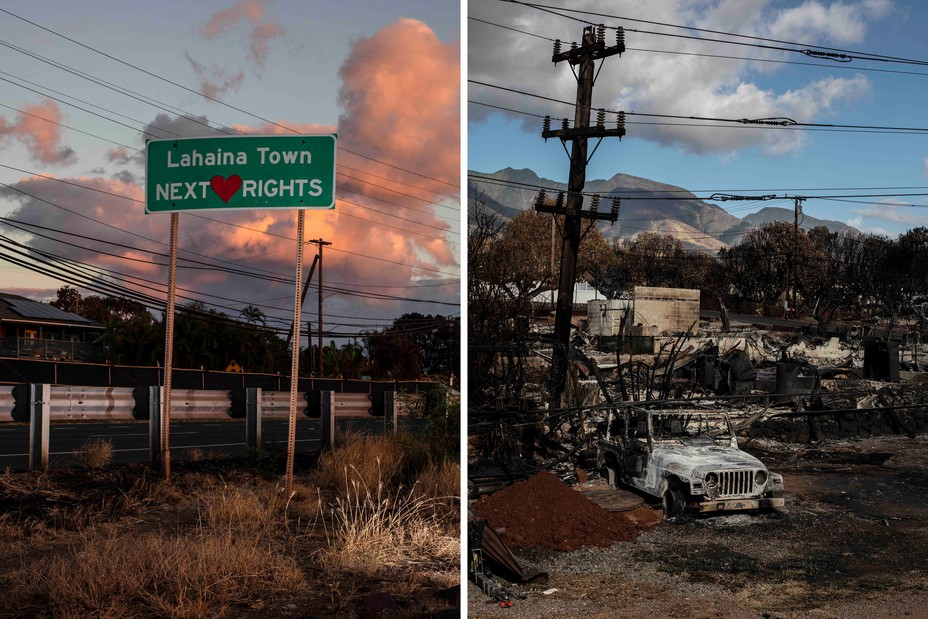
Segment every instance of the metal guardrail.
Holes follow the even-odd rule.
[[[0,384],[0,421],[28,421],[28,470],[47,470],[49,462],[49,443],[54,421],[148,419],[149,457],[154,466],[160,462],[162,451],[161,421],[163,388],[155,386],[131,388],[72,386],[42,383]],[[282,416],[284,409],[289,414],[290,392],[264,392],[257,388],[249,388],[242,391],[181,389],[172,390],[172,420],[227,419],[245,414],[245,448],[261,450],[264,443],[261,437],[262,417]],[[376,429],[378,417],[384,434],[398,432],[400,407],[394,392],[339,394],[338,400],[332,390],[299,392],[299,400],[304,403],[303,416],[311,414],[319,419],[315,433],[323,451],[334,444],[337,417],[344,419],[342,427],[352,431],[354,425],[364,426],[358,431],[366,433]]]
[[[0,422],[9,422],[14,421],[13,414],[16,404],[13,393],[14,385],[0,385]]]
[[[138,418],[136,395],[133,388],[123,387],[99,387],[50,385],[50,420],[129,420]],[[232,391],[220,390],[172,389],[171,417],[179,420],[198,419],[230,419],[233,414]],[[333,393],[333,407],[335,416],[339,418],[371,418],[372,401],[367,393]],[[289,415],[290,392],[286,391],[263,391],[261,407],[263,418],[282,419]],[[15,385],[0,385],[0,423],[15,421],[13,414],[16,408]],[[298,392],[298,416],[310,416],[310,407],[306,392]],[[398,414],[405,417],[409,412],[405,403],[398,403]],[[27,419],[24,413],[20,420]],[[26,384],[17,387],[27,388]]]
[[[359,417],[371,417],[370,410],[372,406],[371,400],[367,394],[359,393],[339,393],[334,395],[334,407],[336,417],[346,417],[350,418]]]
[[[185,390],[171,389],[171,417],[179,419],[225,419],[231,416],[232,401],[230,391],[207,390]]]
[[[51,411],[50,415],[53,420],[129,419],[133,418],[133,411],[135,407],[135,399],[131,388],[109,388],[74,386],[56,386],[51,386]]]
[[[262,417],[270,419],[279,419],[288,418],[289,414],[290,395],[290,391],[263,391],[261,405]],[[297,392],[297,412],[298,416],[308,416],[309,412],[308,401],[306,396],[306,392]]]

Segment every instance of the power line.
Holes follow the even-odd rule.
[[[663,122],[654,122],[626,120],[625,125],[683,127],[708,128],[724,128],[730,130],[758,130],[773,128],[764,124],[742,124],[736,125],[726,124]],[[900,135],[925,135],[924,131],[915,131],[897,130],[887,131],[864,129],[849,129],[813,127],[797,127],[781,125],[776,128],[782,131],[795,131],[841,133],[854,133]],[[548,116],[469,99],[468,103],[474,104],[509,112],[544,119]],[[755,122],[743,119],[736,122]],[[630,115],[635,113],[626,113]]]
[[[3,164],[0,167],[11,169],[38,177],[134,202],[142,204],[145,202],[131,197],[70,181]],[[164,243],[139,234],[124,230],[41,198],[5,183],[0,183],[3,186],[51,205],[55,207],[127,234],[163,245]],[[266,235],[294,241],[294,238],[213,218],[191,213],[190,216],[225,225],[244,229]],[[411,268],[455,276],[455,274],[422,266],[388,260],[379,257],[356,253],[357,256],[372,260],[381,261],[407,266]],[[367,207],[363,207],[376,212],[401,219],[407,219]],[[195,252],[189,252],[194,254],[209,257]],[[433,228],[427,224],[422,224]],[[221,260],[217,258],[211,258],[217,260]]]
[[[285,130],[298,134],[298,131],[286,125],[271,120],[233,105],[195,89],[186,86],[138,66],[72,38],[4,9],[0,7],[0,11],[40,29],[107,58],[186,91],[203,97],[221,105]],[[424,178],[455,187],[460,187],[457,184],[432,177],[388,163],[343,147],[338,145],[339,150]]]
[[[451,209],[459,212],[460,209],[438,202],[416,196],[388,187],[381,185],[340,172],[338,174],[346,178],[353,180],[381,189],[430,204],[437,206]],[[452,221],[458,221],[455,219],[444,218]],[[415,210],[408,206],[405,208],[410,208],[411,210]],[[444,217],[436,214],[437,217]]]
[[[109,142],[110,143],[130,150],[134,150],[141,153],[143,151],[134,147],[118,142],[96,134],[72,127],[68,125],[28,112],[16,107],[0,104],[1,107],[14,111],[22,115],[27,116],[51,123],[64,128],[92,137]]]
[[[596,25],[594,22],[558,13],[560,11],[648,24],[745,39],[755,41],[815,49],[796,49],[758,43],[749,43],[738,41],[731,41],[659,32],[630,30],[644,33],[703,41],[761,48],[779,51],[795,52],[831,60],[846,61],[855,59],[906,64],[928,65],[928,61],[887,55],[808,44],[702,28],[626,17],[598,12],[512,0],[500,0],[500,1],[524,6],[583,23]],[[835,53],[826,54],[815,50]]]
[[[397,300],[424,303],[431,303],[431,300],[378,293],[337,286],[328,285],[323,287],[324,292],[334,292],[364,298],[383,300]],[[182,258],[182,260],[203,266],[180,265],[180,268],[193,269],[200,269],[207,268],[214,271],[235,275],[258,278],[264,281],[288,285],[293,285],[293,280],[282,276],[276,277],[219,267],[200,262]],[[89,237],[36,224],[31,224],[0,216],[0,221],[23,230],[9,222],[15,222],[22,225],[75,237],[124,248],[138,250],[130,246]],[[53,238],[30,230],[34,235],[97,254],[107,255],[124,260],[152,264],[152,262],[100,250]],[[165,258],[165,253],[149,252],[153,255]],[[107,270],[102,267],[94,267],[103,270]],[[147,280],[142,280],[151,283],[157,283]],[[163,263],[157,266],[165,266]],[[274,308],[282,310],[286,308]]]
[[[57,272],[40,271],[45,274],[61,278],[62,273],[80,277],[78,285],[109,294],[124,296],[149,304],[153,308],[160,309],[160,299],[122,286],[99,279],[99,274],[104,273],[133,286],[158,292],[164,292],[162,283],[98,266],[92,267],[93,273],[86,273],[92,268],[83,264],[53,253],[32,248],[0,235],[0,241],[6,242],[8,252],[12,244],[15,253],[39,262],[49,268],[57,269]],[[343,294],[362,298],[456,306],[459,304],[360,291],[334,286],[324,286],[323,291]],[[285,308],[230,298],[203,292],[198,292],[187,288],[177,287],[181,291],[240,304],[249,304],[284,312]],[[38,235],[53,241],[97,253],[95,250],[39,234]],[[219,304],[211,303],[215,307],[229,310],[234,312],[237,308]],[[330,314],[331,316],[343,319],[355,320],[359,317]],[[185,299],[191,301],[199,300],[194,297],[181,295]],[[29,256],[28,251],[43,257],[39,259]],[[272,317],[284,324],[286,320]],[[107,254],[124,259],[128,258],[112,254]],[[49,261],[61,263],[56,265]],[[64,280],[70,283],[75,280]],[[25,266],[22,262],[15,263]],[[304,309],[304,314],[310,313]]]
[[[789,192],[812,191],[869,191],[912,190],[921,189],[928,190],[928,186],[897,186],[875,187],[856,187],[851,187],[783,188],[785,187],[766,188],[714,189],[695,189],[691,190],[682,188],[670,189],[634,189],[622,190],[623,195],[641,193],[684,193],[688,194],[703,193],[737,193],[760,192],[776,192],[780,191]],[[467,174],[470,179],[489,182],[496,184],[548,190],[553,189],[552,185],[533,184],[496,178],[472,171]],[[580,192],[586,195],[592,195],[597,192]],[[554,181],[549,181],[555,184],[564,184]],[[697,199],[705,199],[694,196]]]
[[[832,69],[851,70],[858,72],[873,72],[928,77],[928,73],[923,72],[888,69],[882,69],[874,67],[847,66],[838,64],[827,65],[820,63],[793,61],[730,55],[679,51],[675,50],[664,50],[626,46],[626,51],[634,51],[650,53],[666,54],[721,59],[801,66]],[[556,38],[542,35],[513,27],[469,16],[467,19],[547,41],[554,42]]]
[[[74,107],[76,109],[92,114],[101,118],[120,125],[126,127],[138,130],[144,135],[147,135],[153,138],[161,138],[164,136],[159,136],[150,132],[147,132],[142,129],[138,129],[104,115],[88,110],[87,109],[56,97],[54,97],[45,92],[26,87],[1,77],[0,80],[9,82],[26,89],[68,106]],[[454,210],[459,210],[447,205],[409,194],[362,179],[339,172],[337,173],[340,174],[356,181],[408,197],[436,205]],[[139,152],[144,152],[144,151],[109,139],[98,135],[70,127],[59,122],[35,115],[29,114],[29,115],[50,123],[65,127],[96,138]],[[111,113],[115,113],[119,115],[144,124],[144,121],[137,120],[117,113],[97,105],[88,102],[87,104],[104,110]],[[184,117],[187,119],[205,126],[212,128],[208,123],[189,115]],[[155,127],[154,125],[145,125],[150,126],[173,136],[179,137],[181,135],[174,132]],[[365,196],[370,199],[384,202],[389,204],[396,205],[396,203],[394,203],[370,196]],[[405,185],[432,193],[431,190],[426,189],[412,185],[404,184]],[[437,217],[447,219],[450,221],[457,221],[457,219],[450,219],[434,213],[433,215]],[[404,208],[410,208],[410,210],[417,210],[409,206],[401,205]],[[84,102],[83,100],[65,95],[76,100]],[[411,220],[407,220],[419,224],[422,222]],[[10,74],[0,71],[0,74],[8,75]],[[242,134],[245,132],[238,131],[238,133]],[[389,216],[393,216],[389,214],[383,213]],[[347,189],[344,191],[352,191]],[[367,172],[361,171],[363,173]]]
[[[889,126],[816,123],[799,122],[788,118],[738,119],[727,118],[634,112],[621,112],[628,116],[636,116],[654,118],[706,121],[760,126],[771,129],[790,128],[828,128],[843,129],[876,130],[895,132],[916,132],[920,134],[928,132],[928,128],[920,127],[897,127]],[[482,86],[561,104],[574,106],[574,103],[538,94],[476,80],[469,79],[468,82]],[[589,110],[601,110],[610,114],[619,114],[620,111],[589,106]]]

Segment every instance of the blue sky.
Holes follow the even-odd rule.
[[[337,3],[319,0],[227,0],[143,2],[9,0],[0,9],[0,80],[0,165],[1,177],[0,217],[56,229],[54,242],[0,225],[0,234],[81,262],[103,281],[113,278],[105,269],[149,280],[148,285],[163,288],[167,270],[149,263],[167,251],[169,216],[142,213],[144,129],[161,136],[193,136],[222,130],[263,133],[282,131],[274,122],[308,133],[339,133],[339,156],[339,202],[334,211],[307,213],[306,236],[333,242],[326,250],[326,282],[350,292],[327,292],[326,310],[345,319],[326,322],[343,334],[384,325],[400,313],[459,314],[460,203],[457,196],[460,174],[460,4],[450,0],[373,0]],[[216,212],[212,222],[181,214],[181,256],[293,278],[295,211]],[[228,314],[251,302],[283,321],[292,309],[292,285],[188,268],[177,280],[194,297]],[[0,258],[0,288],[40,299],[51,296],[64,281],[35,274]],[[86,49],[54,32],[196,91],[208,92],[237,110]],[[68,71],[82,72],[133,93],[121,94]],[[306,320],[315,320],[315,291],[307,298]],[[99,249],[100,254],[62,244],[68,240]],[[163,297],[136,280],[132,288]],[[32,172],[73,183],[69,185],[36,176]],[[310,245],[307,269],[316,249]]]
[[[790,117],[801,122],[928,128],[924,102],[928,96],[928,66],[858,61],[847,63],[817,60],[793,53],[672,38],[628,31],[625,55],[605,59],[594,90],[593,106],[626,111],[726,118]],[[621,172],[696,190],[789,194],[894,193],[898,191],[813,191],[818,188],[882,187],[922,187],[913,193],[928,193],[928,133],[914,135],[732,128],[629,126],[626,138],[604,140],[589,165],[587,179],[606,178]],[[877,54],[928,60],[924,28],[928,20],[928,6],[921,2],[882,0],[814,1],[717,0],[652,2],[576,0],[557,5],[618,16]],[[576,83],[566,63],[551,63],[551,42],[472,20],[468,20],[469,78],[568,101],[575,99]],[[492,111],[483,106],[469,105],[468,166],[484,173],[505,167],[530,168],[545,178],[566,182],[569,161],[558,141],[540,139],[541,119]],[[846,222],[866,231],[893,235],[917,225],[928,225],[928,198],[865,199],[873,205],[809,199],[803,207],[807,215]],[[468,16],[569,42],[580,38],[583,24],[548,13],[491,0],[470,1]],[[533,113],[573,118],[571,107],[470,84],[468,99]],[[690,34],[682,30],[609,17],[590,17],[592,21],[633,29]],[[808,63],[812,66],[663,54],[642,49],[736,56]],[[738,217],[774,202],[722,204]],[[916,75],[868,71],[872,69],[920,73]],[[890,207],[895,200],[920,207]],[[791,201],[776,202],[791,209]]]

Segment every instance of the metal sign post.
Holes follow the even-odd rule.
[[[303,240],[304,232],[304,209],[332,209],[335,205],[335,175],[336,135],[257,135],[151,140],[146,143],[146,213],[171,212],[171,251],[165,319],[165,368],[161,428],[161,461],[166,481],[170,481],[169,435],[173,349],[178,221],[178,212],[194,210],[299,208],[294,313],[294,334],[292,350],[290,415],[286,480],[287,492],[292,494],[298,384]]]
[[[176,273],[179,214],[174,211],[171,216],[170,250],[167,303],[165,313],[165,355],[164,378],[164,396],[162,400],[161,429],[161,463],[165,481],[170,483],[170,449],[169,445],[170,415],[173,355]]]
[[[292,496],[293,490],[293,476],[296,424],[296,410],[298,387],[299,356],[301,333],[301,294],[304,226],[304,210],[298,210],[297,237],[296,272],[295,281],[293,335],[291,352],[292,352],[288,434],[287,456],[285,478],[286,492],[288,497]]]

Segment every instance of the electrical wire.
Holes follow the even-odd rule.
[[[743,118],[739,119],[654,113],[630,112],[624,112],[626,116],[636,116],[652,118],[705,121],[746,125],[755,125],[768,129],[805,128],[852,129],[863,130],[874,130],[896,132],[914,132],[921,134],[928,132],[928,128],[922,127],[902,127],[871,125],[857,125],[845,124],[797,122],[790,119],[751,119]],[[576,103],[528,92],[523,90],[506,87],[477,80],[468,79],[469,83],[530,97],[566,105],[576,108]],[[589,106],[590,111],[603,109],[606,113],[618,115],[619,111]],[[788,124],[778,124],[781,122],[788,122]]]
[[[782,60],[777,59],[690,52],[626,46],[624,50],[652,53],[744,61],[789,65],[804,66],[832,69],[851,70],[858,72],[873,72],[928,77],[928,73],[923,72],[888,69],[882,69],[874,67],[865,67]],[[513,27],[470,16],[467,19],[551,42],[556,42],[556,38],[542,35]]]
[[[674,24],[625,17],[616,15],[578,9],[512,0],[501,0],[499,1],[524,6],[590,25],[599,25],[591,21],[570,16],[557,11],[561,11],[648,24],[745,39],[764,43],[748,43],[740,41],[728,41],[720,39],[709,39],[701,37],[658,32],[626,29],[626,30],[666,36],[691,39],[699,41],[720,43],[808,54],[809,50],[797,49],[777,46],[787,45],[798,47],[812,48],[835,53],[819,57],[838,60],[852,59],[928,66],[928,60],[915,59],[816,45],[812,45],[782,40]],[[769,45],[765,43],[775,43],[778,45]]]
[[[195,89],[186,86],[138,66],[44,26],[14,13],[6,9],[0,8],[0,12],[25,22],[48,33],[66,40],[74,44],[114,61],[186,91],[203,97],[223,106],[282,129],[298,134],[299,132],[291,127],[271,120],[233,105]],[[451,186],[459,188],[458,184],[439,179],[397,166],[338,145],[338,149],[353,155],[376,162],[401,171]]]
[[[145,202],[138,199],[86,185],[18,168],[0,163],[0,167],[18,171],[48,180],[61,183],[142,204]],[[125,230],[46,200],[40,198],[23,190],[1,182],[0,185],[36,199],[60,209],[127,234],[166,246],[165,243]],[[244,229],[266,235],[288,240],[295,242],[295,238],[270,232],[201,215],[190,212],[190,216],[220,224]],[[382,258],[358,253],[357,256],[376,261],[382,261],[401,265],[416,269],[439,273],[444,275],[457,276],[456,274],[418,265],[386,260]],[[367,207],[364,207],[379,213],[403,219],[407,219]],[[195,252],[189,252],[194,254],[209,257]],[[348,202],[355,205],[360,206],[352,202]]]

